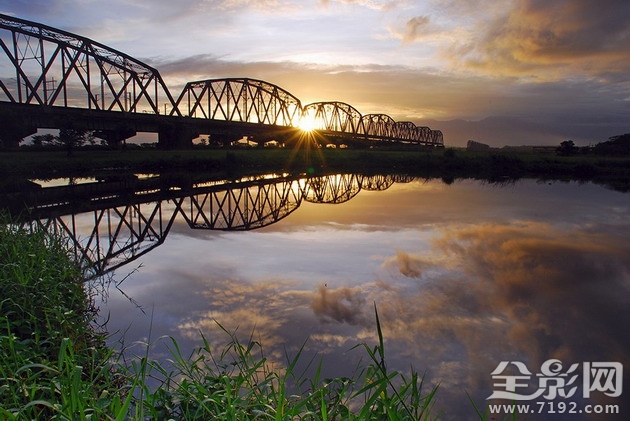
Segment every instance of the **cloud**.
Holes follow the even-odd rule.
[[[383,265],[385,267],[396,267],[403,276],[413,278],[420,278],[426,269],[434,267],[434,264],[422,258],[416,258],[403,251],[398,251],[395,257],[385,261]]]
[[[404,0],[402,2],[399,0],[384,1],[380,0],[339,0],[335,1],[327,0],[320,0],[320,4],[323,6],[328,7],[335,3],[351,5],[375,10],[386,11],[394,9],[398,7],[400,3],[404,3]]]
[[[294,3],[289,1],[269,0],[233,0],[223,1],[212,0],[204,2],[206,7],[214,9],[214,8],[243,11],[244,8],[276,9],[284,5]]]
[[[15,0],[17,1],[12,1],[10,7],[4,5],[0,6],[0,13],[6,14],[20,18],[21,16],[30,15],[46,16],[47,13],[57,13],[61,11],[62,7],[61,2],[53,0],[49,1],[45,0]]]
[[[323,321],[335,321],[341,323],[357,324],[365,320],[364,312],[366,308],[366,301],[361,289],[357,288],[342,287],[334,289],[330,289],[325,285],[320,285],[314,296],[312,304],[312,308],[315,314]]]
[[[424,29],[428,26],[430,22],[430,18],[427,16],[417,16],[407,21],[406,28],[405,32],[403,36],[403,41],[407,43],[409,42],[413,42],[422,37]]]
[[[495,326],[494,335],[505,333],[516,347],[538,362],[551,357],[581,359],[580,354],[600,357],[609,353],[621,356],[629,350],[630,344],[615,333],[619,324],[630,322],[622,309],[625,304],[618,297],[619,291],[630,287],[630,265],[624,258],[630,251],[627,245],[621,241],[583,232],[564,233],[545,224],[527,223],[520,225],[485,225],[446,232],[444,237],[435,241],[435,252],[452,261],[453,268],[446,272],[434,271],[434,277],[413,300],[417,303],[413,311],[421,317],[406,326],[407,331],[398,333],[408,337],[416,329],[424,335],[433,336],[451,332],[468,347],[478,348],[477,336],[488,338],[488,325]],[[393,311],[389,301],[385,301],[384,320],[412,320],[404,305],[397,305]],[[400,274],[409,276],[409,267],[424,267],[432,262],[425,257],[406,255]]]
[[[527,0],[513,3],[513,8],[487,22],[482,20],[477,26],[478,37],[456,42],[451,54],[455,61],[490,74],[530,76],[537,79],[554,80],[562,78],[569,74],[578,74],[603,77],[607,75],[625,74],[630,62],[630,52],[627,47],[630,42],[630,24],[626,18],[630,12],[630,3],[622,0],[610,0],[599,2],[580,2],[565,0],[550,2],[542,0]]]
[[[251,283],[233,278],[226,277],[205,281],[205,288],[199,289],[198,294],[204,297],[205,305],[189,309],[188,317],[180,319],[178,328],[183,335],[192,340],[199,339],[199,331],[207,338],[214,340],[226,336],[223,328],[245,343],[252,337],[261,343],[278,362],[282,359],[282,344],[288,343],[292,345],[304,341],[305,337],[290,340],[292,333],[288,331],[288,325],[300,319],[299,309],[307,307],[310,294],[291,289],[292,283],[272,281]]]
[[[389,353],[428,369],[428,380],[439,378],[441,385],[450,385],[440,391],[447,402],[460,401],[464,390],[473,391],[475,400],[484,400],[492,389],[490,373],[501,360],[520,360],[535,372],[546,359],[557,358],[567,364],[588,361],[618,361],[629,364],[630,342],[621,332],[630,321],[626,311],[630,286],[630,265],[626,257],[630,252],[623,230],[615,235],[603,235],[590,230],[564,230],[545,223],[526,222],[517,224],[489,224],[447,229],[434,243],[431,252],[419,254],[398,252],[396,257],[384,260],[389,269],[393,263],[399,263],[400,274],[406,281],[393,281],[397,288],[376,290],[367,299],[376,301]],[[365,323],[365,333],[369,332],[369,324]],[[436,262],[434,256],[444,258]]]

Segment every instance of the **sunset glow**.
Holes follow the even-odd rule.
[[[298,126],[302,131],[306,132],[310,132],[318,128],[318,123],[315,118],[308,115],[306,115],[299,119]]]
[[[628,117],[630,46],[630,1],[608,0],[603,8],[598,2],[563,0],[551,2],[523,0],[471,2],[348,1],[330,0],[306,3],[293,0],[266,2],[225,2],[193,0],[184,4],[162,0],[147,2],[91,2],[51,0],[44,8],[37,2],[5,2],[0,5],[0,13],[26,19],[85,36],[141,60],[159,70],[169,87],[181,88],[186,81],[214,78],[250,77],[273,83],[307,102],[338,101],[351,104],[363,114],[383,113],[397,120],[442,130],[446,146],[464,146],[469,138],[495,146],[531,144],[555,145],[570,138],[580,146],[605,140],[612,136],[630,132]],[[303,128],[308,130],[311,123],[305,121]],[[0,75],[11,79],[15,74]]]

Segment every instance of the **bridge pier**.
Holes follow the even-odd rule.
[[[115,149],[119,149],[121,143],[125,143],[126,139],[135,136],[137,132],[130,128],[119,127],[114,129],[108,129],[98,130],[94,133],[96,137],[103,139],[107,142],[109,146]]]
[[[190,127],[188,127],[181,125],[163,125],[159,127],[158,136],[158,148],[166,150],[179,149],[190,149],[192,146],[192,140],[200,135],[199,133]]]
[[[7,111],[9,112],[2,111],[4,112],[0,112],[0,148],[7,149],[17,148],[19,144],[24,138],[37,132],[37,127],[30,124],[23,114]]]
[[[0,135],[0,148],[5,149],[11,149],[18,148],[21,141],[26,137],[37,133],[37,129],[26,126],[9,128],[7,125],[0,123],[2,127],[2,132]]]

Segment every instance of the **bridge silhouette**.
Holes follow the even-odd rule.
[[[315,136],[334,144],[377,145],[387,143],[409,144],[430,147],[444,147],[442,131],[417,126],[411,121],[396,121],[386,114],[362,114],[350,104],[336,101],[304,104],[295,96],[278,86],[261,80],[246,78],[209,79],[187,83],[178,96],[173,96],[158,70],[126,54],[90,39],[45,25],[0,14],[0,123],[2,127],[0,138],[5,146],[14,147],[24,138],[37,132],[39,128],[56,129],[69,128],[95,131],[96,135],[114,145],[141,132],[158,133],[158,147],[169,149],[189,147],[198,135],[210,135],[212,141],[225,143],[246,137],[259,144],[272,140],[287,143],[305,136],[300,124],[307,120]]]

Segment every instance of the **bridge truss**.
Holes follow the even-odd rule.
[[[232,185],[206,189],[197,189],[195,194],[175,200],[177,208],[190,228],[212,230],[250,230],[263,227],[274,223],[286,217],[300,206],[303,192],[297,180],[288,178],[281,180],[263,180],[246,183],[236,183]]]
[[[308,202],[315,203],[340,204],[348,201],[357,195],[361,189],[361,176],[354,174],[335,174],[331,175],[312,177],[307,180],[304,196],[304,200]]]
[[[210,180],[193,183],[181,180],[163,180],[159,177],[121,183],[116,181],[98,182],[65,186],[45,187],[28,193],[0,195],[0,202],[11,205],[6,209],[15,217],[19,227],[35,232],[42,232],[53,241],[63,240],[69,251],[89,279],[96,278],[137,259],[163,244],[174,225],[179,230],[185,223],[189,228],[204,230],[242,231],[262,228],[278,222],[298,209],[303,201],[325,204],[338,204],[348,202],[362,190],[385,191],[395,183],[406,183],[417,179],[409,176],[393,175],[332,174],[323,176],[307,177],[300,175],[270,175],[244,178],[238,181]]]
[[[273,84],[260,80],[244,78],[229,78],[227,79],[212,79],[187,83],[179,97],[176,104],[178,108],[183,107],[184,114],[189,116],[210,119],[287,126],[294,126],[303,111],[300,100],[287,91]]]
[[[303,110],[302,116],[309,121],[314,129],[347,134],[355,136],[363,135],[365,132],[361,113],[350,105],[342,102],[317,102],[306,105]]]
[[[178,113],[174,101],[158,71],[130,56],[89,39],[44,25],[0,14],[0,46],[4,52],[0,57],[0,100],[14,103],[59,106],[114,111],[136,112],[160,114],[160,104],[167,103],[174,113]],[[6,68],[14,70],[13,77],[5,78]]]
[[[105,132],[115,130],[114,138],[119,139],[139,131],[156,131],[167,147],[176,147],[190,144],[193,138],[206,129],[208,133],[228,136],[254,133],[271,136],[286,133],[286,129],[296,130],[301,119],[311,119],[315,125],[314,129],[329,137],[354,140],[395,142],[437,147],[443,146],[442,131],[417,126],[411,122],[397,122],[385,114],[362,114],[353,106],[343,102],[316,102],[304,106],[296,96],[278,86],[261,80],[246,78],[210,79],[187,83],[175,101],[158,70],[128,55],[87,38],[45,25],[0,14],[0,106],[19,104],[23,106],[52,106],[59,115],[68,114],[68,108],[102,112],[124,112],[127,119],[124,123],[99,113],[100,122],[85,126]],[[58,120],[46,119],[40,115],[37,124],[60,125]],[[76,121],[97,116],[81,114],[81,117],[67,117],[59,121]],[[30,131],[18,129],[11,137],[19,139]],[[227,129],[225,122],[231,123],[235,130]],[[270,126],[270,130],[262,130],[261,126]],[[155,119],[147,120],[147,113]]]
[[[362,115],[357,109],[350,105],[342,102],[316,102],[304,106],[302,118],[307,120],[314,129],[333,136],[338,135],[364,140],[408,143],[439,147],[443,147],[443,136],[441,131],[431,129],[427,127],[419,127],[408,121],[398,122],[386,114],[372,114]]]
[[[382,138],[393,138],[395,134],[394,128],[396,123],[394,119],[385,114],[367,114],[362,117],[364,129],[369,138],[381,139]]]
[[[24,222],[21,227],[35,231],[41,230],[56,239],[67,238],[69,249],[74,255],[75,260],[85,272],[88,280],[114,270],[142,256],[163,243],[173,222],[173,218],[166,222],[163,217],[161,201],[152,203],[136,204],[99,209],[80,215],[73,214],[45,219],[36,219]],[[86,235],[78,234],[88,227],[89,233]]]

